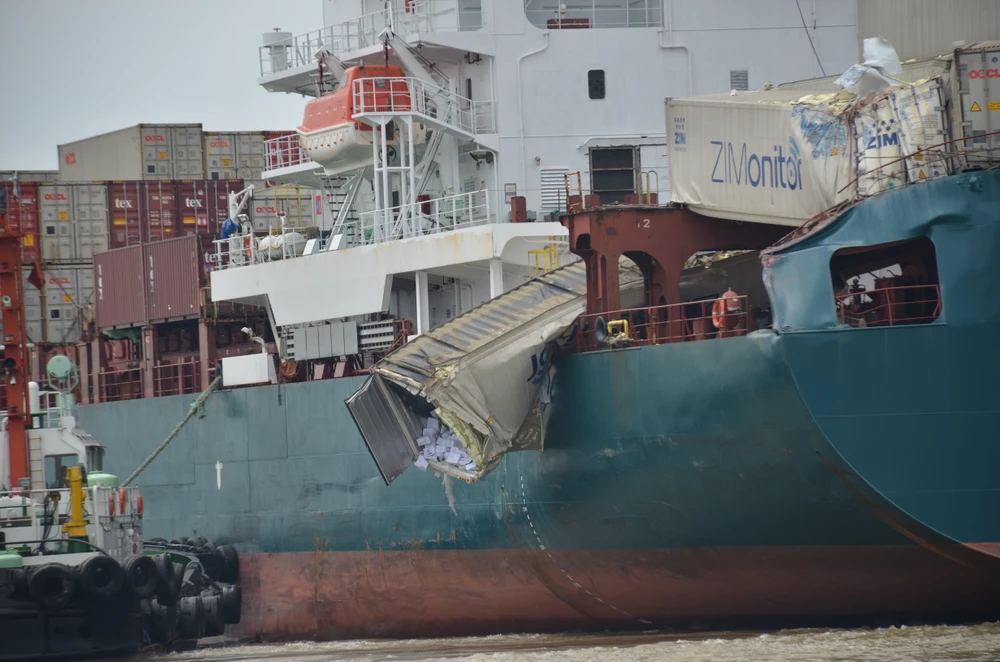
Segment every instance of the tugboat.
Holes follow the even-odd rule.
[[[43,473],[43,487],[29,490],[30,477],[17,488],[3,490],[0,505],[0,661],[133,653],[146,644],[161,644],[222,634],[224,625],[239,623],[241,595],[236,552],[229,546],[216,546],[202,539],[143,542],[144,498],[137,487],[121,487],[117,476],[103,472],[104,447],[74,425],[72,389],[76,366],[65,356],[55,356],[47,365],[48,381],[55,389],[43,393],[33,381],[29,386],[33,427],[27,431],[33,467]],[[10,434],[4,435],[2,467],[9,476]]]

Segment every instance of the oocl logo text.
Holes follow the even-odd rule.
[[[66,194],[56,193],[51,194],[45,194],[43,199],[50,201],[63,201],[67,200]]]
[[[256,207],[255,210],[256,213],[269,214],[276,214],[277,210],[272,207]]]
[[[996,68],[990,69],[974,69],[969,71],[969,79],[1000,78],[1000,69]]]
[[[793,138],[789,137],[788,155],[781,145],[773,145],[772,154],[764,155],[750,152],[746,143],[738,144],[726,141],[711,141],[712,145],[718,148],[711,176],[712,183],[729,184],[744,184],[756,188],[779,188],[793,190],[802,190],[801,161],[797,144]]]
[[[145,136],[145,142],[166,142],[165,136],[152,134]]]
[[[210,141],[209,146],[212,148],[228,148],[230,144],[226,141]]]
[[[71,281],[69,278],[61,277],[50,277],[48,281],[49,284],[58,285],[71,285]]]

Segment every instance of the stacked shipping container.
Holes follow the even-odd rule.
[[[58,146],[59,166],[59,181],[65,183],[104,180],[154,180],[199,179],[204,177],[204,155],[202,145],[202,126],[198,124],[143,124]]]

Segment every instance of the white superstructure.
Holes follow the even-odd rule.
[[[260,50],[260,85],[269,91],[302,94],[304,101],[335,89],[349,68],[362,64],[400,66],[405,76],[384,81],[389,88],[404,86],[413,102],[391,106],[368,103],[378,92],[371,78],[351,82],[354,118],[372,126],[370,154],[358,162],[358,150],[350,149],[351,163],[313,162],[294,136],[269,140],[265,179],[323,189],[326,204],[320,236],[278,252],[273,241],[261,252],[255,240],[221,242],[212,281],[213,297],[267,305],[278,336],[285,337],[299,327],[379,314],[412,319],[418,334],[519,284],[532,275],[540,253],[552,264],[575,259],[565,251],[564,228],[544,218],[566,206],[566,174],[581,172],[583,189],[610,205],[651,189],[662,200],[670,198],[663,99],[754,88],[842,71],[858,60],[857,0],[607,0],[603,2],[537,0],[323,0],[325,26],[307,34],[268,33]],[[511,224],[511,197],[524,196],[529,222]]]

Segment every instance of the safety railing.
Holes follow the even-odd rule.
[[[353,85],[353,106],[355,118],[363,120],[366,114],[418,113],[447,126],[472,135],[495,132],[495,107],[492,101],[475,102],[458,94],[415,78],[397,77],[358,78]]]
[[[115,370],[101,371],[98,376],[99,381],[100,397],[102,402],[109,402],[130,400],[142,398],[143,393],[141,372],[140,368],[127,368],[122,370]]]
[[[345,224],[345,233],[353,237],[354,245],[368,245],[441,233],[490,223],[489,197],[486,190],[481,190],[379,210],[362,212],[355,223]]]
[[[741,336],[754,329],[754,318],[749,312],[749,301],[745,295],[728,298],[630,309],[601,313],[580,315],[575,322],[576,339],[575,352],[624,349],[633,347]]]
[[[301,147],[298,133],[275,138],[265,141],[265,161],[267,165],[267,170],[275,170],[281,168],[311,163],[311,159]]]
[[[381,43],[380,35],[390,25],[394,33],[401,36],[419,33],[479,30],[483,25],[483,15],[480,8],[459,9],[454,1],[442,0],[394,0],[387,8],[360,16],[341,23],[292,37],[259,47],[259,63],[262,76],[306,66],[316,66],[315,53],[325,46],[337,57],[356,51],[376,46]]]
[[[836,301],[839,323],[857,328],[883,326],[893,326],[931,323],[939,317],[942,305],[939,284],[931,285],[911,285],[880,288],[869,291],[854,291],[837,295]]]
[[[632,0],[627,6],[615,7],[599,7],[594,4],[590,7],[566,7],[562,9],[525,9],[525,13],[529,21],[538,28],[551,30],[570,29],[642,28],[663,27],[662,1],[654,0]]]
[[[180,362],[164,363],[153,366],[153,380],[155,397],[174,395],[197,393],[201,392],[200,381],[200,363],[197,357],[191,357]]]

